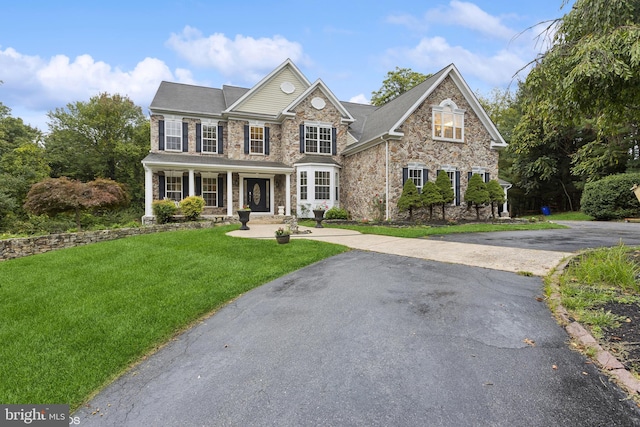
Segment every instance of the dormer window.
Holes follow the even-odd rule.
[[[448,99],[438,105],[433,107],[433,139],[438,139],[459,142],[464,142],[464,116],[465,110],[458,109],[457,105],[452,100]]]

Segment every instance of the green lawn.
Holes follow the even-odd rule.
[[[460,233],[483,232],[523,230],[536,230],[568,228],[564,226],[547,222],[522,222],[524,223],[494,224],[488,223],[455,225],[445,226],[434,226],[420,225],[401,227],[377,225],[356,224],[358,225],[324,224],[326,227],[335,228],[348,229],[358,231],[364,234],[374,234],[410,238],[419,238],[428,236]],[[300,224],[312,227],[316,223],[312,221],[301,221]]]
[[[228,226],[209,229],[152,234],[48,253],[0,263],[0,403],[67,403],[76,408],[95,391],[105,385],[146,354],[201,317],[248,290],[319,260],[346,251],[344,247],[299,238],[286,245],[278,245],[276,241],[233,238],[224,234],[238,226]]]

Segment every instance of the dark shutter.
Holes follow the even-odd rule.
[[[264,137],[265,139],[264,144],[265,142],[264,153],[265,155],[269,155],[270,153],[270,128],[268,127],[264,127]]]
[[[198,196],[202,196],[202,177],[200,176],[196,176],[195,179],[195,195]]]
[[[200,124],[196,124],[196,152],[201,152],[202,150],[202,125]]]
[[[244,128],[244,152],[245,154],[249,154],[249,125],[245,125]]]
[[[468,182],[470,181],[473,175],[473,172],[468,172]]]
[[[402,184],[404,188],[404,185],[408,179],[409,174],[408,169],[409,168],[403,168],[402,171]]]
[[[189,196],[189,181],[188,176],[183,175],[182,178],[182,197],[183,199]]]
[[[488,183],[490,180],[490,175],[487,171],[485,174],[485,183]]]
[[[423,171],[423,187],[428,181],[428,169],[424,168]]]
[[[217,189],[218,203],[218,207],[223,207],[224,205],[224,197],[223,184],[224,184],[222,176],[218,176],[217,181]]]
[[[159,150],[164,151],[165,149],[165,121],[163,120],[159,120],[158,125],[159,123],[159,146],[158,144]]]
[[[188,152],[188,130],[189,125],[188,122],[183,122],[183,131],[182,150],[184,152]]]
[[[159,185],[159,200],[163,200],[165,198],[166,194],[166,189],[165,191],[166,185],[165,175],[158,175]]]
[[[460,206],[460,171],[455,171],[455,198],[456,206]]]
[[[305,151],[305,126],[304,124],[300,124],[300,153],[304,153]]]
[[[332,149],[332,155],[337,155],[337,130],[334,126],[332,129],[331,137]]]
[[[223,125],[222,127],[221,125],[217,127],[217,137],[218,151],[217,149],[218,154],[223,154]]]

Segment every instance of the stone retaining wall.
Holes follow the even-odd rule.
[[[99,242],[113,240],[131,236],[167,231],[210,228],[214,226],[213,221],[206,221],[204,222],[194,222],[145,226],[137,228],[128,228],[70,233],[50,234],[50,235],[0,240],[0,261],[17,258],[47,252],[53,250],[85,245]]]

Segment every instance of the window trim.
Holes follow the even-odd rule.
[[[256,124],[249,124],[249,155],[265,155],[265,126]],[[253,134],[253,128],[257,129],[261,129],[262,136],[260,140],[252,138]],[[262,152],[253,151],[253,142],[261,142]]]
[[[164,197],[177,203],[184,199],[183,190],[183,173],[179,171],[165,171],[164,175],[165,179],[165,186]],[[169,191],[169,178],[174,178],[180,183],[176,185],[178,185],[180,197],[176,200],[175,198],[169,197],[169,192],[174,193],[179,193],[175,190]]]
[[[200,177],[201,181],[200,188],[201,192],[200,196],[205,200],[205,207],[218,207],[218,200],[219,202],[218,196],[219,192],[218,183],[218,173],[210,173],[202,172]],[[206,179],[212,179],[216,190],[214,191],[205,191],[204,188],[205,188],[204,181]],[[204,196],[205,193],[213,194],[214,205],[206,205],[206,199]]]
[[[460,188],[460,184],[456,175],[457,172],[459,172],[458,168],[450,165],[444,165],[439,169],[446,172],[452,185],[452,189],[454,194],[454,199],[451,205],[454,206],[458,206],[457,200],[461,200]]]
[[[218,154],[218,122],[212,122],[202,121],[200,131],[200,139],[201,153],[208,154]],[[213,141],[212,145],[213,147],[213,151],[205,150],[205,128],[212,128],[215,135],[213,139],[207,138],[208,142]]]
[[[164,150],[174,152],[182,152],[183,123],[183,120],[171,119],[166,119],[165,117],[164,124]],[[169,137],[178,138],[177,144],[179,148],[169,148]],[[173,134],[170,134],[169,130],[170,126],[168,125],[175,125],[177,128],[177,135]],[[176,144],[173,141],[172,144]]]
[[[311,122],[304,122],[304,153],[318,155],[323,155],[332,156],[332,150],[333,138],[332,134],[333,130],[333,126],[329,123]],[[308,129],[311,128],[316,128],[317,139],[310,139]],[[322,142],[326,142],[328,143],[327,147],[328,151],[326,152],[320,152]],[[328,140],[324,140],[320,138],[322,128],[326,133],[327,131]],[[313,141],[316,151],[312,151],[308,150],[309,141]]]
[[[411,179],[414,183],[420,193],[425,183],[423,173],[424,166],[408,165],[407,170],[408,170],[407,175],[407,179]],[[412,177],[412,172],[418,172],[419,174],[419,179],[420,181],[419,186],[416,182],[415,177]]]
[[[466,110],[460,109],[457,106],[451,99],[446,99],[438,105],[432,106],[432,136],[433,140],[439,140],[451,142],[464,142],[465,136],[465,122],[464,118]],[[444,130],[445,114],[451,114],[452,126],[452,136],[451,138],[444,136]],[[436,128],[437,117],[440,124],[441,129],[441,135],[437,135]],[[458,128],[456,125],[457,119],[459,119],[460,138],[456,138],[456,129]]]

